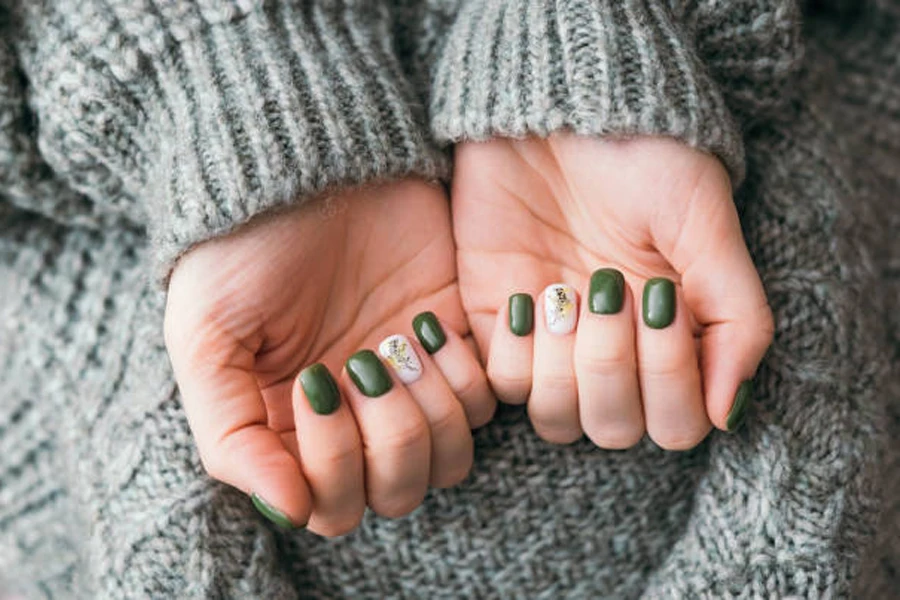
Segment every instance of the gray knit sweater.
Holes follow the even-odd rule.
[[[316,2],[245,0],[0,0],[0,592],[22,591],[30,598],[526,598],[859,597],[888,598],[898,584],[900,413],[896,368],[900,347],[900,253],[892,236],[900,225],[900,7],[891,0],[815,2],[804,30],[793,0],[321,0]],[[178,254],[273,207],[302,202],[321,191],[379,179],[449,176],[445,146],[458,140],[546,133],[565,128],[587,135],[667,135],[720,156],[734,179],[744,230],[776,316],[777,338],[758,375],[759,400],[745,428],[733,436],[717,433],[690,453],[663,452],[648,442],[626,452],[601,451],[586,441],[556,448],[535,437],[522,410],[507,408],[476,434],[476,463],[470,479],[454,489],[430,492],[422,508],[400,520],[367,516],[360,530],[337,541],[276,530],[255,513],[246,497],[204,476],[183,414],[161,337],[165,277]]]

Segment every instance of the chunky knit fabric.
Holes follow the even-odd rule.
[[[0,51],[0,592],[23,591],[27,597],[332,598],[843,597],[888,598],[897,587],[900,410],[890,366],[900,355],[900,313],[888,305],[900,295],[900,258],[895,240],[900,192],[900,10],[889,1],[818,3],[801,34],[797,5],[787,0],[404,1],[266,2],[250,0],[37,2],[2,0]],[[452,490],[432,491],[421,508],[405,519],[387,520],[368,515],[359,531],[338,540],[276,530],[253,510],[246,497],[204,476],[180,404],[162,340],[163,293],[158,284],[180,252],[268,210],[303,201],[321,191],[383,178],[447,176],[446,160],[434,142],[547,132],[562,128],[592,135],[669,135],[719,156],[732,172],[745,233],[777,318],[776,340],[757,377],[758,402],[744,429],[732,436],[716,433],[690,453],[663,452],[648,442],[628,451],[608,453],[584,441],[568,447],[549,446],[535,436],[522,410],[506,409],[476,434],[476,463],[470,479]]]

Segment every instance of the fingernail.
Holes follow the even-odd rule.
[[[413,328],[417,338],[422,345],[429,354],[434,354],[443,347],[446,342],[446,335],[439,322],[433,312],[422,312],[413,319]]]
[[[361,350],[350,357],[346,363],[347,370],[356,387],[367,397],[377,397],[383,395],[391,389],[393,384],[389,374],[375,353],[369,350]]]
[[[753,384],[752,380],[745,380],[739,386],[731,409],[726,420],[726,427],[729,432],[732,432],[739,428],[744,421],[753,398]]]
[[[565,284],[554,284],[547,287],[544,292],[544,305],[547,329],[553,334],[564,335],[574,331],[577,317],[577,303],[575,289]]]
[[[408,338],[402,335],[392,335],[381,342],[378,349],[379,353],[391,366],[401,381],[406,384],[413,383],[421,377],[423,371],[421,362]]]
[[[322,363],[316,363],[302,370],[299,376],[301,386],[314,412],[321,415],[327,415],[336,411],[340,404],[340,393],[337,385],[329,371]]]
[[[532,297],[528,294],[524,293],[517,293],[509,297],[509,326],[512,333],[521,337],[529,335],[533,331],[534,310]]]
[[[285,529],[295,529],[296,525],[283,513],[269,504],[255,493],[251,495],[251,500],[256,509],[265,517],[280,528]]]
[[[623,274],[619,270],[611,268],[597,269],[591,276],[589,290],[589,311],[595,314],[617,314],[622,308],[624,300],[624,290],[625,282]]]
[[[648,280],[645,285],[643,293],[643,318],[646,325],[655,329],[661,329],[667,327],[674,321],[676,300],[674,283],[666,278],[656,278]]]

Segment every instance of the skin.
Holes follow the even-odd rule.
[[[420,504],[429,485],[446,488],[465,478],[473,461],[470,429],[485,424],[493,414],[495,402],[470,344],[463,341],[469,330],[459,297],[448,202],[442,190],[415,180],[350,191],[255,221],[231,235],[200,244],[180,259],[171,276],[165,318],[166,343],[203,464],[211,476],[250,494],[254,492],[294,523],[326,536],[342,535],[357,527],[367,504],[380,514],[393,517],[404,515]],[[426,309],[438,314],[449,340],[432,358],[416,345],[424,370],[422,379],[406,387],[395,376],[392,389],[379,398],[364,398],[343,369],[344,360],[360,348],[374,349],[388,335],[402,333],[413,339],[412,318]],[[329,415],[315,414],[296,379],[300,369],[317,362],[325,364],[338,382],[342,397],[340,409]]]
[[[428,485],[446,487],[462,481],[472,464],[471,428],[486,423],[494,412],[494,400],[466,338],[470,324],[496,394],[507,403],[526,402],[537,433],[550,442],[567,443],[586,433],[601,448],[623,448],[634,445],[646,433],[663,448],[687,449],[702,441],[712,425],[723,429],[739,382],[753,375],[772,338],[773,322],[763,289],[743,241],[726,174],[717,160],[669,140],[604,141],[561,135],[544,140],[502,141],[457,146],[452,230],[447,200],[439,189],[414,181],[351,191],[251,223],[232,235],[198,245],[177,264],[170,283],[165,324],[166,342],[203,463],[211,476],[264,499],[294,523],[326,536],[345,534],[357,526],[367,505],[386,517],[407,514],[421,502]],[[392,390],[380,398],[363,398],[341,366],[358,348],[374,348],[388,334],[402,333],[412,338],[411,319],[425,309],[438,314],[448,335],[447,345],[431,357],[415,344],[425,372],[421,380],[404,387],[395,376]],[[546,285],[564,281],[585,295],[590,272],[599,267],[618,267],[626,278],[625,305],[618,315],[592,315],[581,302],[577,330],[565,336],[550,335],[544,323],[541,292]],[[295,379],[299,370],[322,361],[335,375],[344,398],[333,415],[315,415]],[[649,278],[667,276],[677,284],[676,321],[661,331],[645,327],[640,316],[640,293]],[[524,291],[536,298],[535,333],[522,339],[507,331],[507,296]]]
[[[753,376],[773,337],[773,320],[764,291],[743,239],[726,172],[717,159],[669,139],[604,140],[561,134],[546,139],[502,140],[457,146],[452,196],[459,277],[463,303],[497,397],[509,403],[526,403],[537,434],[551,443],[569,443],[585,434],[603,448],[625,448],[636,444],[646,432],[663,449],[691,449],[706,437],[712,425],[723,430],[739,383]],[[541,291],[551,283],[569,283],[585,298],[591,272],[600,267],[615,267],[625,275],[626,303],[618,315],[593,315],[581,301],[577,331],[565,336],[551,335],[544,324]],[[645,282],[652,277],[667,277],[676,283],[676,320],[663,330],[647,328],[641,317],[641,296]],[[523,339],[512,335],[507,326],[507,299],[515,292],[529,292],[535,299],[535,333]]]

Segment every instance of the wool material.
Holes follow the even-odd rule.
[[[899,583],[900,414],[896,366],[900,355],[900,260],[896,240],[900,178],[900,12],[893,1],[808,3],[805,29],[792,0],[465,0],[300,2],[249,0],[166,2],[119,0],[1,0],[0,45],[0,593],[19,592],[30,598],[658,598],[891,597]],[[599,450],[586,441],[559,448],[538,440],[521,409],[507,408],[476,434],[476,462],[470,478],[451,490],[433,490],[414,514],[394,521],[368,514],[359,530],[338,540],[278,530],[255,512],[248,498],[204,475],[180,402],[161,336],[165,279],[178,255],[259,215],[344,187],[405,177],[447,180],[450,165],[441,145],[496,136],[545,135],[562,129],[602,136],[666,135],[718,156],[731,172],[745,236],[775,314],[777,337],[757,376],[757,400],[743,429],[732,435],[716,432],[692,452],[663,452],[648,441],[624,453]]]

